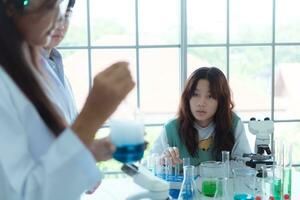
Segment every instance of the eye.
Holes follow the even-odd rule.
[[[191,95],[194,97],[196,97],[200,95],[196,92],[195,92]]]

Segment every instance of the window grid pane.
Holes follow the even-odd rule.
[[[299,122],[300,118],[299,113],[289,107],[290,101],[299,102],[299,94],[287,82],[286,74],[293,70],[292,65],[298,70],[300,63],[298,54],[300,46],[299,27],[299,12],[290,8],[298,8],[299,1],[289,0],[276,0],[275,21],[272,21],[273,1],[269,0],[262,2],[258,0],[254,1],[249,1],[244,5],[250,5],[249,10],[244,9],[240,0],[222,1],[218,7],[220,12],[214,17],[206,17],[215,25],[211,26],[203,24],[205,19],[196,20],[188,26],[188,45],[205,45],[201,47],[187,47],[186,51],[181,51],[176,48],[153,48],[153,45],[178,45],[180,38],[180,15],[179,11],[180,1],[166,1],[165,7],[173,8],[170,15],[161,15],[161,20],[165,26],[164,31],[152,29],[154,33],[147,32],[147,17],[143,15],[143,6],[151,5],[155,8],[158,4],[151,1],[128,0],[118,1],[90,0],[90,7],[86,7],[86,1],[80,1],[76,4],[70,30],[61,46],[65,58],[66,72],[73,87],[78,107],[80,108],[88,91],[88,76],[92,77],[112,60],[103,58],[101,52],[106,52],[105,54],[117,59],[122,58],[129,59],[135,79],[140,81],[139,97],[136,90],[132,93],[133,99],[140,99],[140,105],[149,115],[149,124],[162,124],[176,112],[180,95],[180,57],[187,57],[188,63],[186,67],[189,75],[195,68],[206,64],[220,67],[225,74],[226,67],[228,67],[230,83],[233,91],[237,111],[241,113],[243,120],[247,120],[252,116],[258,117],[273,116],[276,121],[290,121]],[[188,21],[197,13],[194,4],[211,10],[211,6],[202,1],[191,1],[187,5]],[[122,6],[116,6],[126,11],[115,17],[110,6],[121,2]],[[90,12],[91,31],[89,36],[85,20],[89,20],[87,8]],[[259,96],[264,100],[256,100],[244,106],[244,97],[253,100]],[[292,91],[292,97],[285,100],[279,98],[288,91]],[[137,16],[135,10],[137,1],[139,2],[138,11],[139,25],[135,25]],[[121,48],[110,52],[106,48],[113,48],[117,46]],[[284,42],[289,46],[284,46],[279,43],[272,43],[275,36],[275,42]],[[123,45],[132,49],[121,50]],[[227,9],[229,13],[229,21],[226,21]],[[236,17],[237,13],[244,14],[241,18]],[[241,87],[241,81],[245,83],[246,87]],[[272,98],[272,87],[276,91]],[[275,24],[276,29],[274,33],[272,24]],[[291,122],[280,124],[289,126]],[[272,99],[274,99],[274,110],[272,106]],[[156,9],[151,9],[152,16]],[[91,37],[91,44],[86,40]],[[93,69],[90,75],[88,68]],[[157,84],[149,85],[158,80]],[[212,16],[217,11],[213,9]],[[271,77],[276,77],[273,83]],[[258,109],[263,104],[263,110]],[[89,55],[92,59],[89,64]],[[226,4],[230,1],[230,7]],[[220,46],[208,46],[216,44]],[[139,68],[139,74],[135,73]],[[155,101],[149,101],[151,97]],[[258,15],[260,20],[255,19]],[[272,48],[276,49],[272,53]],[[152,76],[147,76],[148,72]],[[166,103],[171,100],[171,104]],[[137,105],[136,101],[132,104]],[[217,32],[213,26],[216,26]],[[119,52],[128,52],[123,54]],[[168,79],[172,76],[172,80]]]

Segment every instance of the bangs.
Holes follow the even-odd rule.
[[[221,93],[222,95],[222,91],[220,91],[220,87],[218,81],[219,80],[213,80],[207,79],[209,83],[210,95],[211,93],[212,98],[217,99],[219,99],[220,95]]]

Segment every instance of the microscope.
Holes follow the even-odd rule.
[[[259,172],[258,176],[260,176],[261,172],[261,167],[264,166],[273,165],[274,161],[273,160],[271,142],[271,137],[273,136],[274,128],[274,122],[268,118],[265,118],[263,121],[259,120],[254,119],[256,118],[251,118],[249,122],[248,126],[250,133],[251,133],[256,136],[255,145],[255,153],[253,154],[244,154],[243,157],[249,157],[251,161],[247,161],[246,164],[248,166],[254,168]]]

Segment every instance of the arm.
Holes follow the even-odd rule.
[[[1,199],[39,199],[43,200],[60,199],[77,199],[83,191],[98,181],[100,176],[99,171],[96,167],[94,158],[78,138],[70,129],[66,129],[58,138],[52,141],[47,151],[38,157],[32,155],[31,146],[36,144],[30,142],[30,134],[40,134],[44,135],[51,134],[49,130],[43,122],[36,111],[20,92],[14,87],[11,93],[7,92],[11,85],[6,85],[0,74],[0,93],[1,97],[0,102],[0,125],[1,129],[0,134],[0,194]],[[22,111],[29,111],[23,108],[32,107],[32,112],[26,115],[26,121],[31,122],[30,127],[36,132],[28,132],[22,116]]]
[[[165,128],[163,128],[159,137],[156,139],[150,152],[153,153],[161,154],[165,151],[164,150],[168,148],[169,146],[166,134],[166,132]]]
[[[90,152],[87,148],[92,144],[96,132],[103,123],[115,110],[121,101],[134,86],[129,72],[127,68],[127,63],[117,63],[95,77],[92,91],[88,98],[83,110],[72,125],[72,129],[67,129],[57,138],[52,143],[45,153],[37,159],[32,154],[30,150],[31,146],[36,143],[30,143],[28,137],[37,134],[52,135],[50,131],[40,117],[36,110],[27,113],[27,119],[33,118],[30,124],[37,131],[26,131],[24,121],[20,118],[19,113],[24,111],[24,107],[15,108],[21,104],[25,104],[33,107],[5,73],[0,68],[0,97],[0,125],[1,129],[0,134],[1,139],[0,142],[0,194],[8,196],[3,199],[39,199],[43,200],[58,199],[75,199],[79,197],[82,192],[98,182],[100,178],[99,172],[95,165],[94,157],[97,158],[97,155],[92,156]],[[16,105],[11,104],[14,100]],[[19,94],[14,96],[12,93]],[[11,89],[11,93],[7,92]]]
[[[162,131],[160,136],[158,137],[154,143],[151,153],[157,153],[161,156],[161,160],[162,164],[164,162],[164,158],[168,157],[172,158],[172,162],[174,165],[178,163],[182,163],[182,161],[180,158],[179,151],[177,147],[170,147],[169,143],[168,142],[165,126]]]
[[[102,72],[97,75],[94,79],[94,84],[92,89],[82,110],[74,122],[71,127],[72,129],[86,146],[90,145],[94,139],[96,132],[109,117],[117,108],[121,102],[133,88],[135,84],[132,80],[130,73],[128,69],[128,63],[124,62],[120,62],[115,64],[114,64]]]
[[[245,153],[251,153],[251,149],[249,143],[249,142],[246,135],[244,126],[241,120],[239,120],[237,124],[237,126],[234,133],[235,143],[232,150],[231,156],[232,158],[243,157],[241,156]]]

